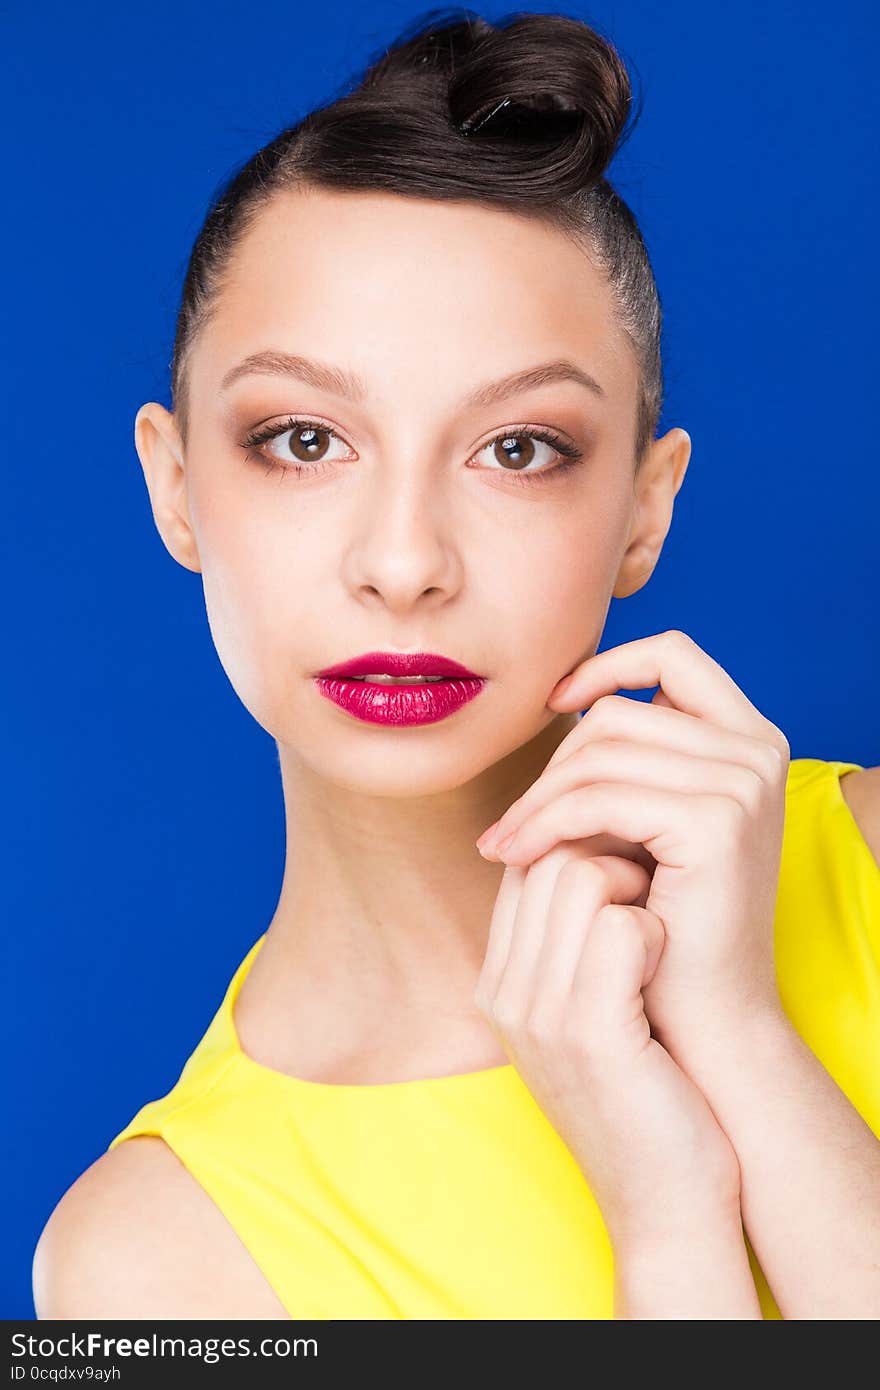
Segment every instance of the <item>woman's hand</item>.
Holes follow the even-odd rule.
[[[578,844],[556,846],[527,867],[506,868],[493,911],[487,950],[474,997],[535,1099],[574,1155],[602,1212],[615,1250],[630,1252],[683,1242],[685,1229],[734,1230],[742,1247],[739,1213],[739,1165],[734,1151],[703,1096],[650,1033],[640,993],[655,973],[665,947],[660,918],[643,905],[651,883],[647,869],[630,858],[591,854]]]
[[[530,865],[561,842],[580,842],[585,849],[616,836],[637,859],[647,851],[654,868],[644,907],[663,924],[667,944],[643,998],[653,1034],[675,1055],[676,1039],[696,1036],[720,1017],[743,1018],[746,1011],[782,1015],[774,962],[774,919],[784,820],[789,747],[784,735],[754,707],[728,674],[683,632],[669,631],[609,649],[585,661],[552,692],[547,704],[561,712],[591,707],[554,753],[542,774],[477,843],[482,853],[518,867]],[[613,695],[620,688],[643,688],[661,686],[650,703]],[[512,830],[516,838],[495,854],[491,851]]]

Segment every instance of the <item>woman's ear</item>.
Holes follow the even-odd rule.
[[[147,485],[154,521],[166,548],[175,560],[189,570],[200,573],[201,569],[188,506],[183,450],[173,415],[158,402],[148,402],[140,407],[135,418],[135,444]]]
[[[613,592],[613,597],[626,597],[642,588],[654,571],[672,520],[674,499],[683,482],[691,452],[691,439],[685,430],[676,426],[651,444],[635,479],[633,521]]]

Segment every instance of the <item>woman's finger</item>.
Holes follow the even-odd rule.
[[[528,867],[512,867],[506,867],[494,904],[490,924],[486,951],[474,995],[475,1004],[485,1012],[488,1004],[494,997],[506,963],[512,937],[517,905],[523,885],[529,871]]]
[[[560,843],[603,833],[608,833],[645,846],[659,863],[679,868],[678,857],[683,853],[694,854],[693,841],[698,837],[716,853],[723,852],[722,842],[734,810],[743,812],[740,803],[723,794],[690,793],[607,781],[581,786],[552,800],[522,823],[510,844],[497,852],[507,865],[529,865]]]
[[[496,858],[497,845],[553,800],[578,787],[597,782],[618,782],[690,793],[717,793],[736,798],[746,809],[758,807],[764,783],[775,786],[775,777],[784,775],[783,766],[769,745],[761,745],[759,757],[751,749],[752,765],[746,766],[739,762],[720,761],[673,750],[667,747],[609,740],[598,742],[587,740],[581,748],[560,763],[547,769],[500,819],[491,835],[478,841],[481,854],[487,858]]]
[[[574,854],[562,867],[557,875],[546,914],[544,933],[534,972],[535,987],[531,1007],[533,1021],[539,1023],[543,1017],[552,1018],[566,1004],[584,948],[584,940],[597,914],[610,903],[644,905],[651,883],[651,876],[640,864],[614,856],[593,856]],[[579,922],[584,922],[584,932],[576,929]]]
[[[666,744],[668,747],[760,767],[766,762],[766,748],[777,746],[779,740],[770,740],[766,733],[744,733],[707,720],[698,719],[654,698],[651,703],[620,695],[603,695],[595,702],[578,723],[560,743],[545,766],[545,770],[569,756],[591,738],[614,738]]]
[[[524,1019],[530,1015],[537,993],[541,994],[545,1007],[552,1007],[550,1000],[561,1001],[567,995],[590,923],[601,907],[613,901],[629,902],[647,891],[650,881],[645,869],[635,862],[610,856],[592,858],[568,846],[558,847],[530,866],[517,905],[507,960],[496,988],[496,1004],[505,1016]],[[539,962],[543,959],[553,973],[553,980],[544,980]]]
[[[658,703],[659,692],[650,703],[624,696],[608,695],[599,698],[579,722],[560,743],[546,764],[541,775],[475,842],[480,852],[490,843],[495,846],[511,828],[511,815],[520,820],[524,808],[530,809],[534,801],[545,800],[542,792],[533,795],[541,780],[561,763],[571,758],[590,742],[605,740],[663,745],[672,749],[744,764],[765,775],[777,764],[788,765],[780,747],[766,738],[736,732]]]
[[[601,696],[614,693],[620,689],[642,689],[658,685],[677,709],[698,718],[711,720],[737,731],[759,737],[772,731],[781,739],[782,735],[753,704],[723,667],[686,634],[678,630],[668,630],[662,633],[628,642],[597,653],[583,662],[562,682],[558,684],[547,703],[558,710],[572,711],[590,706]]]
[[[613,1068],[624,1053],[647,1045],[650,1040],[650,1029],[644,1011],[641,991],[653,976],[665,945],[665,931],[661,919],[647,908],[612,902],[598,912],[590,928],[573,980],[570,999],[570,1011],[579,1021],[585,1052],[593,1061]]]

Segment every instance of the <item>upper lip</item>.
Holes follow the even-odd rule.
[[[322,676],[365,676],[371,674],[386,674],[392,676],[408,676],[417,675],[482,678],[461,664],[449,658],[433,653],[368,652],[324,669],[317,673]]]

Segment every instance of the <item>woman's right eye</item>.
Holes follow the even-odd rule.
[[[296,470],[298,465],[305,465],[307,471],[308,464],[332,461],[351,456],[332,452],[333,442],[345,449],[344,441],[329,427],[318,422],[290,417],[285,423],[261,427],[250,434],[245,441],[245,446],[256,451],[262,457],[282,466]],[[268,449],[260,446],[275,445],[277,440],[277,448]]]

